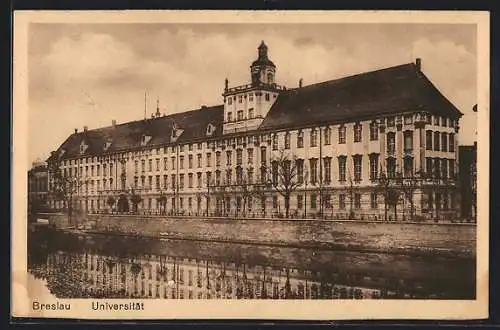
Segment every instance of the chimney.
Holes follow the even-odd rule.
[[[74,134],[77,134],[78,133],[78,129],[76,127],[74,130]]]
[[[115,127],[116,125],[116,120],[113,119],[112,122],[112,126]]]
[[[302,88],[303,83],[303,79],[301,77],[299,80],[299,88]]]
[[[205,105],[201,105],[201,109],[205,109],[208,107]]]
[[[84,132],[87,132],[88,128],[89,127],[85,126],[83,128]]]
[[[415,64],[418,72],[421,72],[421,58],[416,58],[416,60]]]

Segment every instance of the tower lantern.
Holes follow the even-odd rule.
[[[274,63],[269,59],[268,54],[268,48],[266,44],[262,41],[258,48],[258,58],[252,63],[251,67],[251,80],[253,85],[268,84],[275,84],[275,75],[276,67]]]

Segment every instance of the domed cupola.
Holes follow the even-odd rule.
[[[258,48],[258,58],[253,62],[251,66],[251,70],[252,84],[256,85],[261,84],[274,84],[275,80],[275,75],[276,67],[274,63],[268,58],[268,48],[266,44],[262,41]]]

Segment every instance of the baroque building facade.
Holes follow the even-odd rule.
[[[227,79],[222,93],[223,104],[165,116],[160,114],[159,107],[151,118],[92,130],[75,131],[49,158],[49,191],[64,190],[64,194],[51,194],[50,205],[55,209],[72,208],[90,212],[133,212],[157,214],[214,215],[253,217],[289,216],[297,218],[314,217],[349,218],[378,220],[455,218],[459,216],[457,179],[458,165],[457,136],[461,112],[441,94],[423,73],[420,58],[415,62],[305,86],[300,82],[297,88],[287,88],[276,83],[276,65],[269,59],[267,46],[262,42],[258,49],[258,58],[250,66],[251,83],[231,88]]]

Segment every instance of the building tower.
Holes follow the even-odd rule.
[[[261,123],[274,103],[280,92],[285,89],[275,83],[276,65],[268,58],[268,48],[263,40],[258,48],[258,58],[250,65],[251,80],[250,84],[233,87],[229,87],[229,81],[225,79],[224,93],[222,94],[224,98],[224,123],[223,130],[224,134],[240,132],[256,129]]]

